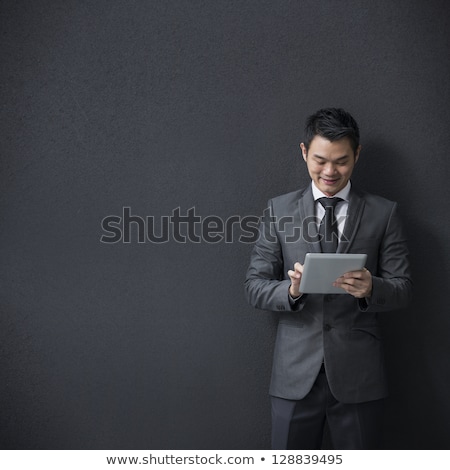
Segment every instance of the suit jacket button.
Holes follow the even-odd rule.
[[[325,324],[324,326],[324,330],[326,331],[330,331],[332,327],[328,324]]]

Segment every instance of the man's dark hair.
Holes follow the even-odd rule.
[[[340,108],[325,108],[308,117],[306,121],[304,145],[308,151],[311,142],[316,135],[320,136],[332,142],[345,138],[349,139],[354,152],[356,153],[359,143],[359,129],[357,124],[353,117],[347,112]]]

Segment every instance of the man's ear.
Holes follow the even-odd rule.
[[[362,147],[360,144],[356,151],[355,156],[355,164],[356,164],[359,158],[360,152]]]
[[[306,163],[307,160],[307,151],[306,147],[303,142],[300,145],[300,146],[302,153],[303,158]]]

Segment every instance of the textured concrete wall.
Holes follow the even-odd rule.
[[[398,201],[410,238],[415,284],[415,302],[409,310],[383,316],[392,393],[387,407],[385,448],[446,448],[450,431],[448,282],[450,257],[447,206],[448,197],[449,13],[447,2],[435,0],[288,1],[110,0],[83,1],[5,0],[0,4],[1,43],[0,310],[0,448],[249,449],[268,448],[270,429],[268,390],[275,323],[274,314],[255,311],[245,303],[242,284],[252,245],[238,237],[251,234],[251,217],[247,226],[229,225],[221,231],[219,220],[260,215],[269,197],[293,190],[309,181],[298,149],[305,117],[322,106],[341,106],[353,113],[361,126],[363,150],[353,181],[368,190]],[[208,219],[210,241],[183,240],[183,233],[171,233],[168,243],[138,242],[139,219],[131,223],[130,242],[102,243],[104,217],[124,215],[124,207],[161,229],[165,217],[178,215]]]

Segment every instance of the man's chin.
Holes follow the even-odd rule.
[[[330,197],[335,195],[336,193],[340,191],[341,188],[337,184],[335,185],[325,185],[323,183],[319,189],[325,194]]]

